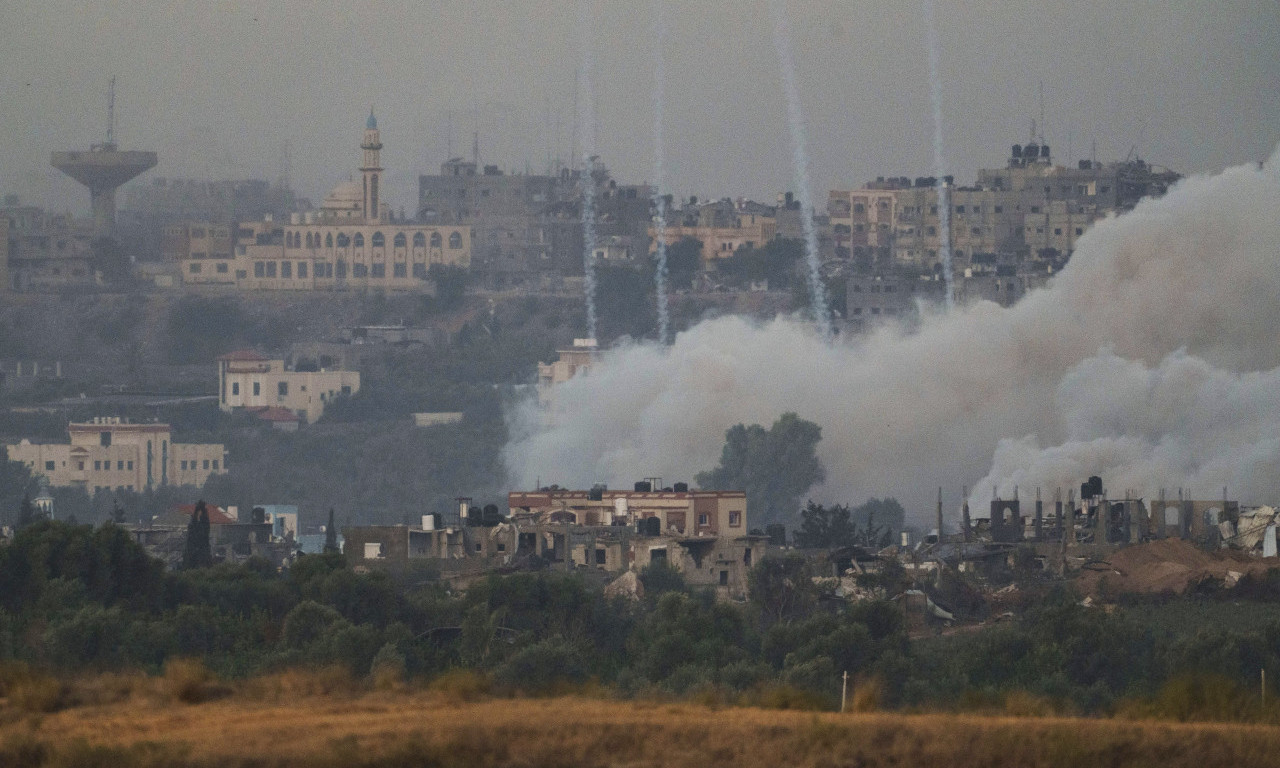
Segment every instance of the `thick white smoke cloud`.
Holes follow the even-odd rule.
[[[1280,185],[1279,152],[1263,170],[1254,164],[1185,180],[1162,199],[1145,201],[1129,214],[1099,222],[1081,238],[1069,267],[1011,309],[985,303],[924,317],[915,334],[889,326],[866,337],[827,343],[806,323],[788,318],[761,324],[733,316],[706,321],[677,336],[672,346],[634,345],[607,351],[590,373],[558,388],[553,414],[527,404],[513,413],[506,463],[521,488],[541,480],[580,487],[600,480],[617,486],[651,474],[678,481],[716,465],[725,429],[738,422],[770,424],[781,412],[794,411],[824,428],[819,451],[829,478],[814,498],[846,502],[893,494],[918,515],[930,509],[939,484],[955,506],[962,483],[972,486],[975,501],[985,502],[994,483],[1003,490],[1079,483],[1090,474],[1102,474],[1110,490],[1130,488],[1151,496],[1161,487],[1189,486],[1194,495],[1216,497],[1225,484],[1244,502],[1280,501],[1280,389]]]

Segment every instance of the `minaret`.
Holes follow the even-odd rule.
[[[380,219],[380,179],[383,169],[380,165],[380,151],[382,147],[375,115],[371,107],[361,148],[363,152],[363,161],[360,169],[363,177],[363,194],[364,216],[366,223],[378,223]]]

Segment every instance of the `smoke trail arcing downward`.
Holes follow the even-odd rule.
[[[582,186],[581,215],[583,231],[583,247],[584,289],[586,304],[588,338],[595,339],[597,334],[596,287],[594,260],[596,246],[595,197],[595,181],[593,171],[595,163],[595,146],[594,93],[591,80],[591,72],[593,64],[593,27],[589,0],[580,0],[578,26],[581,56],[578,80],[578,113],[576,117],[582,134],[584,165],[580,182]]]
[[[926,23],[933,129],[934,171],[938,183],[937,192],[939,219],[939,252],[945,283],[947,311],[954,309],[954,271],[951,244],[949,185],[945,181],[946,171],[942,131],[942,87],[939,57],[939,46],[933,0],[924,0],[924,14]]]
[[[654,52],[654,173],[653,199],[655,207],[656,264],[655,275],[658,324],[658,342],[664,345],[668,343],[670,322],[667,301],[667,282],[666,203],[664,194],[665,170],[664,123],[665,80],[664,53],[666,30],[665,8],[663,0],[654,0],[655,19]]]
[[[820,261],[810,186],[806,140],[805,120],[799,97],[794,65],[790,50],[790,39],[784,0],[770,0],[769,6],[773,22],[773,35],[784,87],[793,153],[794,182],[797,188],[809,275],[811,309],[816,325],[824,338],[829,338],[832,330],[820,270]]]

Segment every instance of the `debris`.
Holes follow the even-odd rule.
[[[1104,588],[1107,593],[1128,593],[1151,594],[1168,593],[1181,594],[1194,585],[1208,581],[1233,586],[1247,574],[1258,574],[1277,567],[1275,562],[1266,562],[1239,550],[1218,550],[1207,552],[1186,541],[1178,539],[1165,539],[1119,549],[1111,554],[1108,562],[1081,570],[1079,578],[1080,592],[1097,596]]]

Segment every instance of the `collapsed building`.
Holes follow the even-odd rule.
[[[360,526],[345,529],[347,558],[355,565],[383,564],[405,566],[416,560],[435,562],[444,578],[460,582],[486,573],[538,568],[588,571],[608,579],[664,561],[681,574],[689,585],[713,588],[723,599],[744,599],[749,569],[764,556],[767,537],[748,534],[745,493],[738,491],[700,491],[679,482],[666,489],[652,479],[636,483],[632,491],[610,490],[601,485],[589,490],[568,490],[552,486],[533,491],[514,491],[508,494],[509,516],[501,515],[493,505],[480,509],[470,505],[470,499],[460,499],[456,519],[445,520],[439,515],[424,515],[421,526]]]
[[[1155,499],[1146,499],[1129,490],[1119,498],[1110,495],[1096,475],[1081,485],[1078,500],[1074,489],[1068,491],[1064,502],[1060,488],[1055,490],[1053,502],[1046,504],[1037,488],[1034,501],[1027,505],[1014,490],[1013,498],[1003,498],[995,491],[986,518],[972,518],[966,491],[958,533],[945,535],[940,492],[937,510],[936,531],[917,547],[926,560],[954,565],[960,570],[979,570],[1012,559],[1015,551],[1032,552],[1038,565],[1062,575],[1091,561],[1102,560],[1123,547],[1167,539],[1183,540],[1200,547],[1244,549],[1266,557],[1276,555],[1276,513],[1270,508],[1244,509],[1238,501],[1228,499],[1225,488],[1221,499],[1193,499],[1180,488],[1173,499],[1162,488]]]

